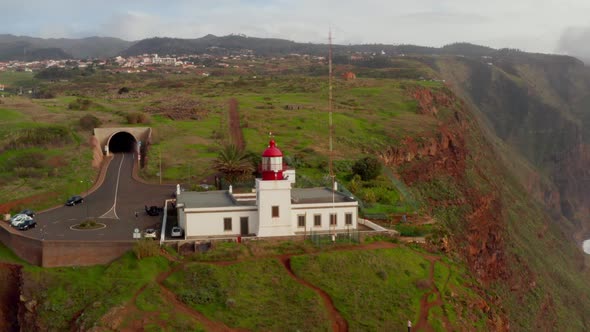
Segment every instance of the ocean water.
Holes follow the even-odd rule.
[[[583,242],[583,249],[585,253],[590,254],[590,239]]]

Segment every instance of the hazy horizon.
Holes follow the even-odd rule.
[[[210,34],[218,35],[243,34],[253,37],[286,39],[298,42],[327,43],[327,30],[332,29],[335,44],[410,44],[437,47],[456,42],[466,42],[496,48],[515,48],[531,52],[568,54],[584,57],[589,53],[590,27],[586,15],[590,10],[590,3],[580,0],[569,0],[561,2],[522,0],[517,3],[506,0],[493,2],[458,0],[427,0],[410,3],[399,1],[383,1],[369,0],[362,3],[344,3],[333,0],[322,1],[258,0],[222,0],[215,3],[183,0],[165,2],[160,0],[122,2],[113,0],[81,4],[72,0],[57,0],[50,2],[34,0],[25,1],[0,4],[0,33],[45,38],[58,38],[113,37],[131,41],[154,37],[197,38]]]

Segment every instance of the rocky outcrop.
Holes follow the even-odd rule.
[[[510,274],[506,262],[503,220],[501,215],[502,203],[497,191],[493,190],[489,193],[483,193],[472,187],[465,179],[468,159],[477,159],[477,152],[469,152],[466,141],[470,133],[470,126],[477,126],[474,122],[470,123],[464,103],[456,103],[455,97],[449,92],[417,88],[410,93],[417,101],[423,114],[436,117],[440,108],[452,108],[454,116],[439,125],[438,130],[429,137],[416,138],[406,137],[399,146],[393,146],[381,152],[380,157],[386,165],[397,168],[404,182],[409,185],[418,184],[431,181],[439,177],[451,177],[461,192],[457,196],[443,201],[430,199],[429,205],[430,211],[439,207],[468,206],[471,212],[465,215],[461,221],[463,231],[452,235],[451,246],[461,251],[472,269],[481,281],[490,281],[508,278]],[[473,171],[483,173],[475,164]]]

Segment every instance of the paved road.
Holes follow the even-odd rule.
[[[161,224],[161,216],[157,217],[148,216],[145,212],[144,205],[154,205],[163,206],[164,200],[170,198],[174,189],[174,185],[150,185],[138,182],[132,178],[132,172],[135,160],[132,153],[120,154],[115,155],[114,159],[110,162],[104,182],[99,188],[84,199],[84,203],[73,206],[64,206],[39,214],[35,217],[38,227],[24,232],[29,236],[42,239],[61,240],[131,240],[133,231],[136,227],[141,230]],[[78,224],[89,217],[107,226],[103,229],[93,230],[71,230],[71,226]],[[135,218],[135,211],[138,212],[139,217]]]

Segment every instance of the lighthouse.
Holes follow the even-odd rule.
[[[267,148],[262,152],[261,167],[262,178],[256,179],[257,203],[259,214],[259,236],[280,236],[289,234],[293,234],[291,222],[291,181],[285,180],[284,175],[283,154],[273,139],[271,139]]]
[[[354,198],[326,187],[304,188],[295,188],[295,169],[286,169],[283,160],[283,153],[272,138],[262,152],[260,169],[262,176],[256,179],[255,193],[237,193],[231,190],[226,190],[199,192],[182,191],[177,194],[177,203],[178,223],[185,231],[186,237],[221,238],[255,235],[260,238],[269,237],[287,237],[304,235],[311,231],[321,234],[332,234],[339,232],[349,232],[357,229],[358,203]]]
[[[263,153],[262,156],[261,170],[262,172],[262,179],[266,181],[269,180],[283,180],[283,155],[281,151],[276,147],[276,142],[271,139],[269,145]]]

